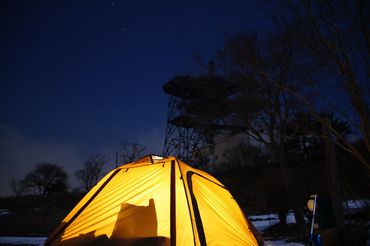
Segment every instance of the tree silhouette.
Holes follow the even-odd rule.
[[[132,162],[141,157],[146,149],[146,146],[144,146],[138,143],[122,143],[121,146],[119,153],[120,161],[124,163],[127,163]]]
[[[36,194],[44,196],[54,192],[62,192],[67,191],[68,187],[68,174],[64,171],[62,167],[55,164],[47,163],[40,163],[42,164],[37,164],[34,170],[26,175],[23,181],[27,188],[35,192]]]
[[[101,177],[102,173],[102,168],[103,166],[106,162],[107,161],[105,156],[103,155],[96,154],[91,156],[86,160],[84,162],[82,169],[78,170],[75,174],[77,178],[81,181],[85,190],[88,191],[98,182]]]
[[[288,150],[292,153],[297,157],[299,156],[299,160],[316,160],[324,158],[324,142],[325,136],[323,136],[323,126],[320,120],[318,120],[309,113],[305,112],[300,112],[295,114],[293,118],[289,121],[287,130],[289,135],[288,144]],[[334,134],[334,140],[339,146],[344,140],[348,141],[350,135],[352,134],[350,126],[348,122],[337,118],[333,114],[319,113],[320,117],[327,118],[330,122],[331,128],[342,136],[338,139]]]
[[[229,98],[229,105],[233,112],[234,118],[247,128],[245,132],[254,140],[265,146],[272,154],[281,169],[282,179],[289,194],[288,198],[291,207],[295,210],[296,220],[301,229],[304,225],[303,216],[301,212],[301,206],[298,199],[298,187],[294,183],[290,168],[288,164],[288,130],[288,124],[295,112],[302,110],[303,103],[283,88],[288,88],[305,94],[312,81],[312,75],[317,68],[315,63],[308,59],[295,39],[290,30],[281,30],[261,38],[255,33],[239,33],[227,40],[225,47],[227,54],[229,79],[240,87],[233,96]]]
[[[269,6],[271,17],[284,28],[290,29],[298,42],[309,54],[309,58],[321,66],[322,70],[318,77],[320,83],[313,84],[312,90],[317,95],[315,104],[306,96],[289,88],[285,88],[307,105],[311,114],[324,130],[325,154],[329,182],[328,186],[337,222],[336,238],[347,237],[337,243],[343,243],[347,240],[355,240],[351,236],[343,217],[342,204],[343,199],[342,182],[338,174],[335,146],[339,146],[357,159],[361,164],[368,177],[370,173],[370,160],[368,156],[370,149],[370,38],[370,2],[362,0],[355,1],[345,0],[323,1],[318,0],[300,1],[280,0],[282,1],[271,1],[272,6]],[[338,117],[347,121],[358,139],[362,138],[367,151],[363,152],[351,139],[346,138],[346,131],[338,130],[327,117],[319,114],[318,105],[330,107],[330,111]]]
[[[361,0],[357,1],[344,0],[326,1],[315,0],[311,1],[296,1],[283,0],[271,2],[272,6],[268,6],[270,17],[284,28],[289,28],[296,39],[309,54],[312,59],[323,68],[320,78],[321,83],[317,83],[314,88],[321,105],[325,105],[330,108],[332,112],[349,122],[353,130],[362,137],[368,152],[370,152],[370,37],[370,2]],[[359,160],[370,174],[370,161],[353,143],[342,138],[341,147]],[[324,124],[326,119],[317,114],[315,106],[308,98],[296,91],[289,90],[310,107],[313,115]],[[327,124],[337,139],[341,138],[341,134]],[[329,88],[324,85],[330,84]]]

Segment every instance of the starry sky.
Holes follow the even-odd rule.
[[[257,10],[254,0],[218,1],[205,0],[169,1],[92,1],[5,0],[0,2],[0,28],[1,32],[0,47],[0,196],[10,194],[8,182],[11,177],[20,179],[34,167],[35,163],[49,162],[64,166],[70,177],[72,187],[78,186],[73,174],[90,154],[103,153],[111,160],[105,168],[110,169],[114,167],[115,152],[122,142],[137,142],[146,146],[148,153],[162,153],[167,110],[167,96],[162,90],[162,85],[176,75],[200,73],[199,67],[194,61],[194,55],[198,54],[206,60],[212,60],[216,50],[222,47],[226,32],[235,32],[243,30],[255,30],[263,32],[269,28],[269,21]]]

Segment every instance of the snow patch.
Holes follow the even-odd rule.
[[[267,220],[278,220],[278,215],[276,214],[272,214],[271,212],[271,214],[255,215],[249,216],[248,218],[252,221]]]
[[[47,238],[45,237],[0,237],[0,244],[19,245],[34,245],[43,246]]]
[[[263,231],[274,225],[279,223],[279,220],[273,220],[269,221],[263,220],[265,221],[251,221],[258,231],[262,232]]]
[[[361,200],[361,199],[359,200],[349,200],[345,202],[343,202],[343,204],[344,208],[355,209],[361,208],[365,208],[370,206],[370,200],[366,199]]]
[[[303,246],[305,245],[301,243],[289,242],[285,241],[287,240],[276,240],[274,241],[265,241],[265,245],[268,246],[280,246],[282,245],[287,246],[285,245],[292,246]]]
[[[2,215],[9,214],[9,210],[5,209],[0,209],[0,217]]]
[[[349,200],[342,203],[343,207],[345,213],[350,214],[352,214],[364,212],[370,207],[370,200],[368,199],[359,199],[357,200]]]
[[[248,217],[249,219],[253,224],[259,231],[263,231],[274,225],[278,224],[280,221],[278,217],[278,214],[276,214],[270,213],[272,214],[257,215],[253,215]],[[295,224],[296,222],[295,218],[294,213],[293,211],[289,211],[289,212],[287,215],[287,219],[286,223],[289,224]]]

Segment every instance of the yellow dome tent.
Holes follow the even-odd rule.
[[[121,166],[108,173],[97,185],[92,188],[55,229],[46,241],[46,245],[182,245],[186,246],[195,245],[259,245],[258,236],[253,226],[247,221],[238,205],[229,192],[219,181],[207,173],[193,168],[181,161],[173,157],[164,158],[153,156],[148,156],[138,161]]]

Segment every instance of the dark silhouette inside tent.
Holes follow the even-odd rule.
[[[155,204],[154,199],[149,199],[149,206],[137,206],[132,204],[126,203],[121,204],[121,209],[118,215],[117,219],[111,238],[134,238],[153,237],[157,237],[157,218]]]
[[[95,230],[85,234],[82,234],[76,237],[67,240],[63,240],[63,245],[106,245],[113,246],[118,245],[141,246],[147,245],[162,246],[170,246],[170,239],[166,237],[162,237],[157,235],[158,224],[155,204],[154,199],[150,199],[148,206],[138,206],[128,203],[122,203],[114,227],[112,234],[108,239],[108,235],[103,235],[95,236]]]

